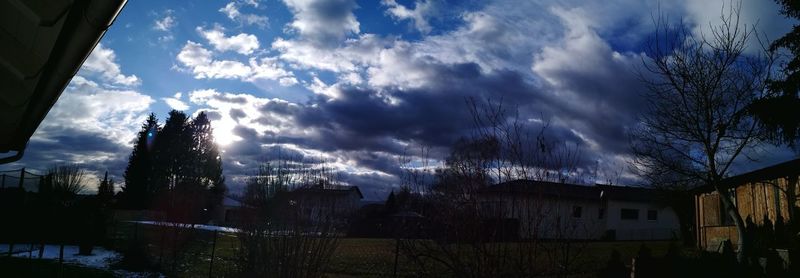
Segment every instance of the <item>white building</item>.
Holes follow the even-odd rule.
[[[557,239],[561,238],[580,239],[636,240],[662,240],[676,238],[679,234],[679,220],[673,209],[660,202],[658,191],[646,188],[603,185],[590,186],[525,180],[517,180],[491,186],[480,191],[481,212],[486,218],[502,219],[504,223],[516,226],[520,238],[542,238]]]

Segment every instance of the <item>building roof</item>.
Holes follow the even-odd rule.
[[[228,207],[242,207],[244,206],[242,201],[238,197],[229,195],[225,195],[222,200],[223,206]]]
[[[334,196],[338,195],[341,196],[346,195],[352,192],[357,192],[359,199],[363,199],[363,195],[360,190],[357,186],[340,186],[333,188],[321,188],[317,187],[299,188],[291,191],[292,194],[315,195],[327,195]]]
[[[489,186],[478,191],[482,194],[527,194],[566,198],[590,200],[595,200],[600,198],[600,191],[593,187],[581,185],[529,180],[516,180]]]
[[[0,87],[3,91],[0,95],[0,164],[16,161],[21,158],[29,139],[67,85],[126,3],[126,0],[0,0],[0,62]]]
[[[515,180],[494,185],[480,190],[479,193],[484,194],[520,194],[539,195],[544,197],[576,199],[581,200],[596,200],[605,199],[623,201],[646,202],[652,202],[658,200],[658,190],[647,188],[610,185],[595,185],[595,186],[528,180]]]
[[[800,175],[800,158],[792,160],[766,167],[734,176],[726,178],[722,180],[722,185],[728,187],[737,187],[748,183],[762,181],[771,180],[792,175]],[[704,185],[693,189],[697,193],[705,193],[714,191],[713,187],[709,185]]]

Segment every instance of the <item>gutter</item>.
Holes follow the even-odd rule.
[[[41,123],[58,98],[111,25],[127,2],[127,0],[76,0],[66,15],[64,27],[60,32],[42,72],[40,80],[28,101],[29,105],[26,109],[15,133],[17,140],[10,143],[10,150],[16,150],[16,154],[8,157],[0,158],[0,164],[13,162],[22,158],[25,149],[30,138]]]

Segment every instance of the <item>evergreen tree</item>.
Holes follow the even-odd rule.
[[[800,139],[800,117],[796,117],[796,111],[800,110],[800,61],[800,25],[794,25],[791,31],[771,44],[770,51],[786,50],[789,55],[789,60],[781,65],[782,76],[769,81],[769,89],[772,93],[756,101],[751,105],[750,110],[768,129],[770,138],[777,142],[786,143],[795,146]],[[792,0],[775,0],[781,7],[781,13],[788,18],[800,19],[800,1]]]
[[[124,206],[128,208],[141,209],[147,208],[152,203],[154,190],[152,186],[153,154],[153,147],[156,141],[160,128],[155,114],[151,113],[143,125],[137,137],[124,174],[125,185],[122,187],[121,200]]]
[[[388,215],[394,214],[398,212],[399,210],[394,191],[392,191],[387,198],[387,199],[384,206],[385,212]]]
[[[174,110],[169,113],[163,127],[159,128],[154,114],[148,119],[136,143],[126,174],[126,186],[124,190],[126,198],[138,200],[135,196],[144,195],[147,202],[139,202],[136,208],[144,208],[149,205],[156,204],[162,209],[169,210],[169,215],[183,221],[198,221],[199,211],[211,209],[220,204],[224,195],[227,191],[222,174],[222,162],[218,148],[213,139],[213,132],[207,115],[202,111],[193,120],[183,112]],[[141,176],[146,189],[143,193],[139,193],[136,181],[127,180]],[[138,170],[144,174],[138,175],[131,175]],[[143,140],[142,138],[157,138],[157,140]]]
[[[109,180],[108,177],[108,173],[106,170],[104,177],[104,178],[100,183],[97,194],[99,199],[103,203],[110,201],[114,194],[113,180]]]
[[[212,128],[205,112],[200,112],[192,122],[193,147],[194,163],[193,167],[195,180],[202,188],[209,191],[209,199],[208,208],[212,209],[220,204],[227,190],[222,173],[222,161],[217,146],[214,141]]]
[[[186,182],[186,179],[191,176],[189,171],[193,162],[194,157],[192,156],[193,148],[192,136],[188,116],[183,112],[172,109],[163,127],[158,134],[158,139],[155,143],[154,148],[154,183],[157,192],[161,193],[171,191],[179,184]]]

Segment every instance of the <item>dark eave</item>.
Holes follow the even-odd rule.
[[[97,44],[126,3],[126,0],[0,0],[0,164],[12,162],[21,158],[29,140],[67,85]]]
[[[755,182],[771,180],[792,176],[796,176],[800,175],[800,159],[796,159],[749,172],[723,179],[722,184],[723,187],[736,187],[750,183]],[[713,187],[709,185],[704,185],[694,189],[694,193],[706,193],[714,191]]]
[[[658,201],[660,192],[657,190],[649,188],[609,185],[598,184],[594,186],[529,180],[515,180],[490,186],[479,190],[479,194],[488,195],[529,196],[538,196],[550,198],[593,201],[604,199],[618,201],[645,202],[653,202]]]

